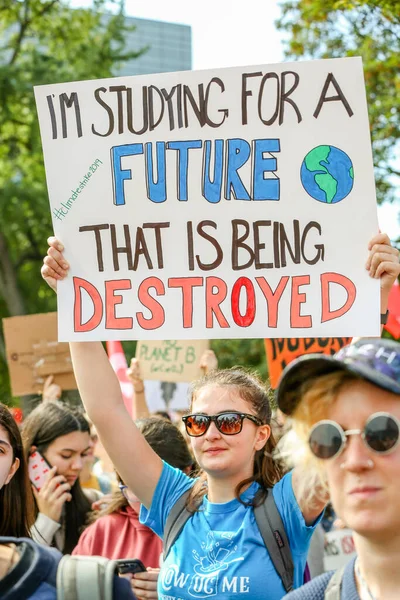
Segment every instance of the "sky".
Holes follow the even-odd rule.
[[[191,0],[125,0],[126,14],[135,17],[179,23],[190,25],[192,29],[192,59],[193,69],[206,69],[280,62],[284,60],[283,41],[283,34],[277,30],[275,23],[281,12],[277,0],[216,0],[202,0],[198,2]],[[394,204],[387,203],[378,208],[379,223],[381,231],[387,232],[392,239],[398,238],[400,234],[399,214],[400,210],[400,199]],[[92,0],[71,0],[71,6],[92,6]]]

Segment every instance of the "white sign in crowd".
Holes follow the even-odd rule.
[[[59,341],[130,339],[152,340],[181,339],[358,336],[379,334],[379,282],[370,278],[365,268],[368,241],[378,230],[371,147],[361,58],[339,59],[129,77],[39,86],[35,88],[54,230],[65,246],[65,255],[71,266],[69,277],[58,287]]]

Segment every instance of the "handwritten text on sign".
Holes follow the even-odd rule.
[[[42,137],[54,230],[63,243],[72,273],[59,289],[59,339],[176,339],[258,337],[299,337],[379,334],[378,282],[370,280],[364,268],[369,238],[378,230],[365,92],[360,59],[342,59],[212,71],[176,73],[49,85],[35,88]]]

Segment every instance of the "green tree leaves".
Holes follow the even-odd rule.
[[[286,56],[292,58],[331,58],[361,55],[363,59],[376,175],[378,201],[393,200],[395,187],[399,184],[400,170],[395,167],[396,156],[398,161],[400,126],[400,79],[399,62],[400,40],[400,2],[396,0],[285,0],[282,6],[282,16],[277,24],[279,28],[289,34],[286,40]]]
[[[33,91],[33,86],[58,82],[110,77],[121,62],[137,56],[142,52],[126,52],[124,38],[126,31],[132,28],[125,26],[122,0],[114,1],[120,12],[112,17],[104,15],[105,0],[95,0],[91,9],[70,9],[68,2],[61,0],[0,0],[0,304],[0,317],[55,310],[56,304],[54,295],[41,280],[39,273],[41,261],[46,251],[46,239],[52,231],[40,137]],[[5,362],[4,343],[0,328],[0,401],[8,401],[10,393]]]

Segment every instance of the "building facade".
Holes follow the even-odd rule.
[[[137,51],[147,47],[147,51],[137,58],[128,61],[119,68],[115,75],[122,76],[148,74],[166,72],[190,70],[192,66],[192,50],[191,27],[187,25],[144,19],[126,17],[127,24],[136,27],[133,31],[126,33],[126,51]]]

